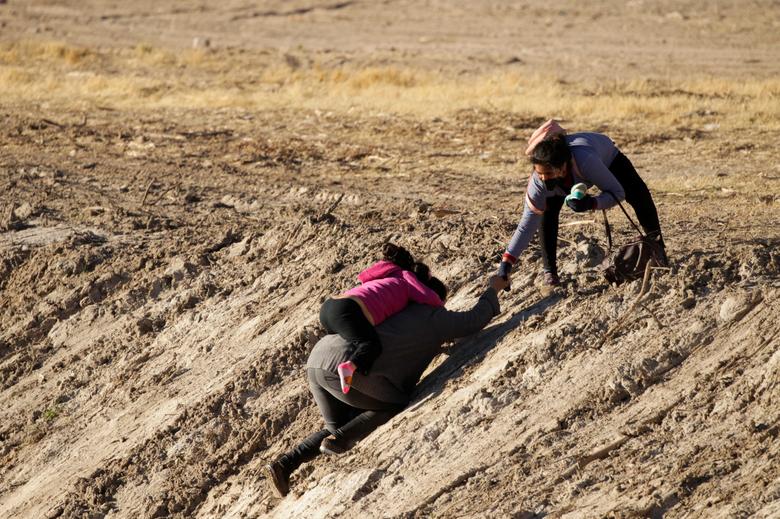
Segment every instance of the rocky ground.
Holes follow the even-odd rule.
[[[595,269],[606,248],[600,217],[563,211],[559,260],[565,284],[555,292],[541,288],[539,251],[535,243],[523,258],[510,293],[501,293],[502,312],[484,332],[451,345],[431,366],[411,406],[345,456],[306,464],[293,478],[293,492],[281,501],[269,492],[262,465],[323,424],[303,379],[304,360],[320,335],[317,310],[324,297],[349,287],[387,239],[402,243],[424,258],[451,289],[450,309],[467,308],[480,293],[519,218],[528,169],[521,155],[525,138],[545,119],[541,115],[478,107],[436,115],[281,107],[275,109],[78,106],[17,98],[0,104],[0,402],[0,514],[4,517],[721,517],[780,517],[780,338],[780,195],[776,125],[646,128],[638,120],[588,120],[610,135],[635,163],[655,195],[673,264],[672,270],[655,270],[640,302],[641,281],[611,288]],[[262,3],[259,7],[233,2],[182,9],[172,3],[40,2],[0,4],[0,41],[53,37],[98,50],[147,43],[173,49],[199,37],[259,56],[296,44],[296,56],[336,54],[356,63],[388,62],[441,67],[445,74],[475,74],[517,54],[519,71],[532,71],[550,57],[575,71],[666,75],[675,62],[704,75],[767,77],[776,74],[778,13],[774,3],[632,2],[620,13],[614,2],[566,4],[555,12],[535,1],[523,9],[483,1],[468,9],[449,2]],[[542,46],[538,40],[559,23],[579,36]],[[619,239],[633,234],[618,211],[609,213]],[[594,40],[600,24],[616,28],[614,35]],[[658,29],[642,38],[636,31],[651,22]],[[776,107],[778,93],[769,91],[766,103]],[[587,129],[581,121],[568,120],[571,129]]]

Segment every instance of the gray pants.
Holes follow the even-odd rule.
[[[353,387],[347,394],[343,394],[338,375],[327,370],[316,368],[308,368],[307,373],[310,389],[324,419],[326,427],[334,435],[341,428],[340,434],[345,434],[344,428],[353,420],[363,415],[367,411],[375,411],[367,416],[375,419],[380,415],[387,415],[386,419],[373,427],[375,428],[388,420],[405,406],[394,403],[383,402],[360,392]],[[353,429],[357,424],[353,424]]]
[[[279,460],[289,475],[302,464],[312,460],[320,454],[319,448],[322,440],[331,434],[351,444],[360,441],[403,409],[404,405],[379,401],[352,388],[347,395],[342,393],[338,375],[329,371],[317,368],[308,368],[307,373],[310,389],[324,419],[327,428],[311,434],[291,450],[283,455]]]

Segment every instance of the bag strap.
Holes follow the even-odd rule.
[[[608,249],[610,252],[613,247],[613,243],[610,225],[607,218],[607,214],[606,210],[602,210],[602,214],[605,228],[606,235],[608,243]]]
[[[623,206],[620,201],[612,192],[607,190],[603,192],[610,194],[616,202],[631,224],[638,233],[639,233],[642,238],[646,238],[645,234],[638,226],[633,220]],[[606,222],[606,215],[605,220]]]

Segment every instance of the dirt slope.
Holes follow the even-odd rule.
[[[501,295],[502,313],[484,332],[449,346],[430,368],[411,406],[344,457],[306,464],[294,477],[293,493],[281,501],[269,493],[261,466],[323,424],[304,384],[302,365],[321,332],[316,317],[321,299],[350,285],[386,239],[396,240],[420,254],[450,286],[449,308],[466,308],[478,297],[519,217],[528,169],[520,152],[525,138],[543,120],[539,115],[473,108],[434,117],[358,111],[217,109],[72,108],[31,100],[0,107],[0,517],[779,517],[780,337],[780,204],[775,125],[716,129],[711,112],[701,116],[711,126],[646,127],[641,120],[588,120],[614,138],[638,167],[656,197],[674,268],[653,273],[648,294],[636,307],[641,282],[610,288],[594,269],[605,249],[600,219],[563,210],[559,263],[566,283],[555,292],[541,290],[538,246],[524,256],[511,292]],[[98,50],[147,42],[174,47],[210,25],[238,48],[282,47],[272,30],[282,17],[330,30],[359,26],[369,14],[390,15],[362,1],[327,6],[301,2],[199,6],[185,13],[146,5],[33,1],[0,5],[4,42],[49,33]],[[776,8],[770,3],[712,4],[705,19],[692,15],[699,2],[639,9],[634,1],[624,15],[603,15],[626,34],[657,17],[670,41],[687,41],[700,51],[674,54],[699,72],[767,77],[776,61]],[[421,54],[387,52],[390,61],[473,71],[493,66],[464,43],[473,11],[453,2],[400,3],[408,20],[379,33],[391,45],[407,42]],[[387,56],[358,38],[328,39],[327,31],[295,52],[321,58],[317,41],[358,62],[375,63]],[[606,40],[561,62],[594,73],[617,44]],[[664,71],[654,36],[633,40],[649,58],[637,69],[621,57],[619,71]],[[478,1],[479,24],[524,20],[525,11]],[[497,57],[514,39],[482,27],[473,38]],[[607,1],[553,15],[584,29]],[[462,35],[426,54],[428,33],[446,27]],[[529,39],[527,70],[549,53]],[[632,235],[620,213],[609,213],[620,238]],[[147,10],[134,35],[116,29]],[[439,9],[452,21],[448,26],[425,22]],[[767,113],[771,113],[778,93],[766,91]],[[726,33],[734,45],[725,50],[714,44]],[[248,25],[232,33],[222,19]],[[566,121],[571,129],[590,129],[581,121]]]
[[[200,130],[140,121],[126,128],[116,118],[66,130],[19,117],[5,137],[30,155],[6,154],[5,180],[21,203],[3,241],[3,456],[3,511],[11,515],[117,513],[121,516],[259,514],[311,516],[369,511],[371,515],[471,515],[489,511],[602,515],[640,510],[686,511],[709,505],[736,515],[764,510],[777,499],[777,385],[778,239],[772,232],[778,204],[758,204],[754,194],[730,194],[728,206],[706,195],[704,210],[689,211],[672,196],[658,196],[676,268],[655,276],[647,307],[629,316],[627,326],[604,344],[601,340],[633,304],[640,283],[614,290],[588,269],[602,251],[598,224],[564,226],[561,269],[571,278],[563,291],[544,296],[536,284],[538,252],[532,250],[497,321],[482,334],[453,346],[427,377],[416,403],[341,461],[309,465],[296,476],[296,494],[280,503],[269,495],[259,472],[263,462],[321,424],[303,383],[301,366],[318,334],[316,311],[322,296],[347,286],[385,238],[399,239],[424,254],[453,288],[452,308],[472,302],[513,224],[518,195],[503,193],[480,175],[501,167],[470,156],[453,165],[458,187],[443,173],[413,170],[421,150],[404,149],[402,138],[411,121],[382,119],[381,144],[356,152],[354,132],[377,121],[327,122],[290,113],[265,114],[295,126],[271,136],[227,115]],[[446,129],[477,138],[512,115],[482,114],[418,124],[431,139]],[[57,161],[73,137],[102,160],[95,167]],[[330,144],[313,147],[295,139],[319,131],[328,125]],[[400,161],[396,174],[375,166],[375,154]],[[145,135],[148,151],[136,157],[133,132]],[[156,180],[134,178],[154,160]],[[203,157],[221,157],[208,168],[197,168]],[[582,221],[568,212],[563,223]],[[332,214],[324,212],[343,194]]]

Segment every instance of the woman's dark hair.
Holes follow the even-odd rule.
[[[442,281],[435,277],[431,277],[423,283],[434,291],[438,295],[442,302],[446,301],[448,293],[448,289],[447,288]]]
[[[563,135],[549,140],[545,140],[537,144],[534,148],[531,155],[531,163],[559,168],[570,161],[571,157],[571,152],[567,143]]]
[[[419,262],[415,262],[413,266],[412,271],[420,281],[424,283],[431,278],[430,269],[426,264]]]
[[[421,262],[415,262],[410,252],[404,248],[387,241],[383,246],[383,260],[390,261],[402,268],[402,269],[411,271],[419,280],[438,295],[442,301],[445,301],[448,294],[447,288],[439,279],[432,277],[428,266]]]
[[[383,246],[382,251],[384,260],[392,262],[403,269],[413,271],[415,263],[413,257],[409,251],[402,247],[389,242],[386,242]]]
[[[442,301],[445,301],[448,293],[446,286],[437,278],[431,276],[429,267],[423,263],[419,262],[415,262],[414,265],[413,272],[420,281],[437,294]]]

